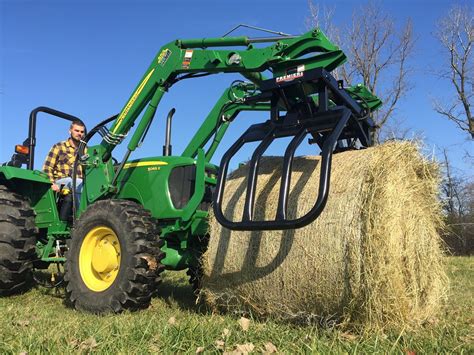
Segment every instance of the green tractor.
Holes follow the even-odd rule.
[[[265,38],[225,37],[173,41],[162,47],[119,114],[103,121],[88,132],[77,150],[75,168],[81,165],[84,176],[81,199],[68,204],[66,197],[52,191],[48,176],[33,168],[37,114],[41,111],[70,121],[77,117],[41,106],[31,113],[29,135],[9,162],[0,167],[0,295],[12,294],[28,288],[35,269],[64,264],[64,278],[67,299],[75,308],[96,313],[147,308],[154,293],[159,292],[160,273],[164,270],[188,270],[192,284],[199,288],[201,256],[207,246],[209,209],[213,207],[215,217],[224,227],[235,230],[260,230],[300,228],[312,222],[323,210],[328,197],[332,154],[345,149],[369,147],[374,126],[370,113],[381,105],[381,101],[361,85],[346,87],[329,73],[345,62],[345,54],[327,39],[320,30],[316,29],[299,36],[283,35]],[[246,80],[234,81],[224,92],[180,155],[172,155],[170,141],[173,110],[167,115],[166,140],[162,155],[131,159],[131,155],[145,138],[161,99],[171,86],[179,81],[217,73],[240,73]],[[296,150],[307,136],[309,144],[317,145],[322,159],[318,197],[313,208],[304,216],[294,220],[286,218],[293,157]],[[285,152],[277,214],[273,220],[254,220],[253,213],[260,158],[275,139],[292,138]],[[230,161],[248,143],[258,143],[250,161],[244,212],[241,220],[228,220],[223,211],[223,199]],[[251,125],[225,153],[219,165],[210,162],[229,126],[242,111],[264,111],[266,121]],[[122,142],[131,133],[126,152],[120,159],[113,157],[114,148]],[[101,135],[100,145],[87,146],[94,135]],[[57,284],[58,275],[52,274],[53,284]],[[267,79],[263,73],[272,73]]]

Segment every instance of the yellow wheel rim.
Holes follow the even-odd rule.
[[[91,290],[97,292],[103,291],[110,287],[114,282],[118,274],[120,268],[121,252],[119,240],[116,234],[110,227],[100,226],[89,231],[82,243],[79,255],[79,266],[82,279],[87,287]]]

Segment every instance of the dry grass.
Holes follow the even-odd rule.
[[[334,327],[300,326],[267,320],[262,322],[251,318],[246,331],[239,316],[213,314],[194,304],[193,294],[185,272],[166,272],[157,298],[153,299],[151,308],[144,311],[114,315],[100,316],[83,313],[66,307],[64,303],[64,289],[56,291],[38,288],[20,295],[0,299],[0,354],[141,354],[194,354],[199,350],[206,354],[215,354],[236,351],[244,345],[255,347],[253,353],[270,353],[271,344],[282,354],[470,354],[474,353],[474,299],[474,283],[472,277],[474,270],[474,257],[447,257],[451,284],[449,301],[444,304],[440,317],[415,331],[406,329],[379,331],[349,331]]]
[[[442,253],[438,231],[441,226],[440,207],[437,199],[438,175],[435,165],[424,160],[413,143],[392,143],[361,151],[350,151],[333,156],[330,196],[324,212],[314,223],[300,230],[261,232],[232,232],[223,228],[211,218],[211,239],[209,249],[203,260],[205,274],[203,297],[212,307],[229,311],[250,312],[255,315],[307,321],[332,322],[375,328],[398,326],[414,327],[427,321],[436,315],[446,292],[447,278],[444,271]],[[319,177],[318,158],[297,158],[294,163],[289,206],[294,207],[289,213],[291,217],[301,216],[313,206],[316,199]],[[256,219],[271,219],[275,216],[279,190],[281,158],[267,158],[261,164],[256,205]],[[232,178],[227,185],[225,214],[230,218],[241,219],[246,186],[246,171],[249,167],[244,166],[232,174]]]

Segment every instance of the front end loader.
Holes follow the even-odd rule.
[[[76,167],[81,165],[84,173],[83,188],[79,208],[73,211],[70,218],[61,219],[61,196],[54,195],[45,174],[33,168],[35,123],[30,122],[30,134],[24,145],[28,152],[18,152],[6,166],[0,167],[0,294],[13,293],[23,288],[32,276],[34,267],[47,267],[52,263],[65,264],[66,297],[75,308],[97,313],[140,309],[148,306],[153,295],[159,291],[160,274],[164,270],[187,270],[194,287],[199,287],[200,257],[207,247],[209,209],[213,207],[216,220],[227,228],[235,230],[299,229],[315,220],[323,210],[330,193],[331,156],[341,150],[363,148],[372,145],[371,135],[375,127],[370,114],[381,105],[381,101],[361,85],[347,87],[330,74],[347,59],[343,52],[328,40],[320,30],[316,29],[300,36],[284,36],[263,38],[225,37],[172,41],[161,48],[121,111],[92,128],[82,142],[76,154]],[[224,92],[180,155],[173,155],[170,142],[173,108],[169,113],[166,126],[166,141],[161,155],[138,158],[131,156],[146,136],[162,97],[178,81],[219,73],[237,73],[243,76],[242,80],[234,81]],[[294,155],[298,147],[307,141],[321,157],[319,192],[313,208],[305,215],[295,220],[287,218],[289,189]],[[277,213],[272,220],[254,220],[254,207],[260,160],[271,144],[281,138],[291,138],[285,153]],[[248,143],[258,143],[249,163],[244,212],[239,220],[228,220],[223,211],[223,198],[232,158]],[[228,144],[219,166],[211,162],[216,149],[225,142],[227,129],[243,111],[257,111],[264,117],[263,121],[252,124],[234,144]],[[113,157],[114,149],[131,133],[124,157]],[[47,108],[38,108],[43,111],[68,119],[69,115]],[[89,142],[96,134],[102,138],[100,144],[89,146]]]

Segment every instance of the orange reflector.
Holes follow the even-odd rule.
[[[21,145],[16,145],[15,147],[15,151],[16,153],[25,154],[29,154],[29,147]]]

